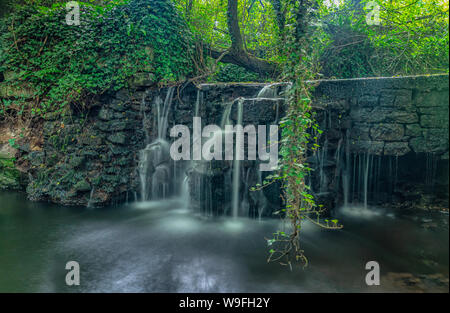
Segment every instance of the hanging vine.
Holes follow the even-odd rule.
[[[288,0],[284,2],[287,21],[285,29],[285,50],[286,58],[284,70],[284,78],[293,83],[287,92],[287,109],[286,116],[279,122],[282,130],[281,148],[280,152],[281,160],[279,171],[272,179],[282,181],[285,208],[281,210],[289,226],[289,231],[275,231],[273,238],[268,240],[269,250],[269,262],[278,262],[291,268],[293,264],[302,263],[306,266],[308,261],[300,244],[301,229],[305,221],[309,221],[318,226],[328,229],[341,229],[342,227],[337,220],[322,220],[321,216],[325,209],[322,205],[317,204],[306,182],[306,177],[312,172],[307,162],[307,157],[319,149],[318,140],[322,132],[315,120],[311,96],[314,86],[311,80],[315,79],[318,72],[316,58],[317,44],[314,38],[314,30],[310,23],[314,20],[315,8],[318,3],[314,0]]]

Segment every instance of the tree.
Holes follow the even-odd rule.
[[[238,0],[228,0],[227,11],[227,21],[228,29],[231,40],[231,47],[226,51],[218,51],[213,49],[209,49],[211,56],[216,59],[220,59],[222,62],[235,64],[243,67],[249,70],[265,75],[277,76],[280,72],[280,68],[275,62],[271,62],[257,57],[251,54],[245,49],[238,18]]]

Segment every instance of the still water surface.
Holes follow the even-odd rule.
[[[178,201],[152,202],[101,209],[71,208],[45,203],[28,202],[22,193],[0,193],[0,292],[384,292],[428,292],[433,291],[448,292],[449,244],[448,215],[424,213],[404,216],[378,208],[363,209],[358,207],[342,209],[335,213],[345,228],[339,231],[327,231],[308,224],[304,227],[303,246],[310,264],[306,269],[297,268],[291,272],[288,268],[266,262],[268,249],[265,239],[282,226],[278,219],[255,220],[223,218],[205,219],[190,212]],[[381,266],[381,286],[365,286],[365,263],[376,260]],[[65,264],[72,260],[78,261],[81,269],[81,285],[69,287],[65,285]]]

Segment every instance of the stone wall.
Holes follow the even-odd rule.
[[[405,194],[406,187],[398,188],[401,181],[419,182],[432,181],[432,189],[439,185],[448,186],[448,75],[366,79],[328,80],[316,82],[315,95],[316,117],[324,133],[321,139],[321,150],[309,159],[315,170],[310,182],[317,197],[331,208],[342,202],[345,188],[353,190],[348,197],[361,202],[365,165],[370,165],[368,192],[375,194],[390,193]],[[18,177],[25,177],[28,197],[33,200],[46,200],[69,205],[89,205],[100,206],[139,198],[139,179],[137,171],[139,151],[145,147],[147,138],[154,138],[157,112],[154,105],[156,97],[164,99],[168,89],[159,89],[151,83],[136,83],[132,90],[105,95],[95,100],[88,114],[78,111],[76,107],[71,108],[71,114],[62,120],[48,115],[35,126],[35,135],[42,143],[30,145],[30,136],[18,139],[13,153],[7,156],[16,158],[16,166],[23,174],[12,171],[10,162],[3,162],[3,185],[14,177],[14,183],[10,187],[18,188]],[[284,107],[282,97],[287,84],[273,84],[272,98],[256,99],[264,84],[202,84],[197,89],[194,85],[178,86],[169,115],[169,127],[179,123],[192,127],[192,120],[197,106],[204,124],[220,124],[226,105],[244,96],[244,124],[270,124],[283,114]],[[223,161],[210,163],[209,170],[199,174],[208,178],[203,184],[212,185],[211,196],[200,195],[192,200],[201,206],[209,196],[209,208],[212,202],[223,213],[229,205],[230,187],[224,176],[230,174],[232,163]],[[255,164],[243,161],[242,189],[255,184],[261,179],[250,170]],[[280,188],[275,185],[264,191],[270,211],[280,205]],[[244,202],[256,211],[260,196],[243,191]],[[236,121],[236,109],[234,105],[229,118]],[[3,150],[9,146],[6,138],[0,145]],[[345,179],[350,180],[350,187],[344,187]],[[1,130],[8,125],[0,121]],[[8,99],[15,96],[7,93]],[[398,177],[393,181],[394,172]]]
[[[331,207],[343,202],[366,202],[379,205],[407,203],[418,202],[425,193],[430,201],[419,206],[426,207],[437,206],[448,208],[448,162],[449,140],[448,130],[449,98],[448,75],[335,80],[316,81],[315,100],[317,119],[324,133],[321,139],[321,148],[316,157],[310,160],[321,173],[312,178],[313,189]]]
[[[330,131],[336,131],[349,130],[352,145],[351,150],[355,152],[367,152],[377,155],[387,155],[402,156],[411,151],[418,153],[433,153],[448,160],[449,139],[448,135],[449,121],[448,117],[449,111],[449,85],[448,75],[433,75],[431,76],[422,76],[387,78],[335,80],[328,80],[320,81],[315,93],[316,100],[331,116]]]

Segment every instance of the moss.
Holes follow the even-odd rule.
[[[81,180],[74,185],[74,190],[80,192],[85,192],[91,190],[91,187],[89,183],[84,179],[82,180]]]
[[[15,167],[13,158],[5,158],[0,155],[0,190],[15,189],[20,189],[20,173]]]

